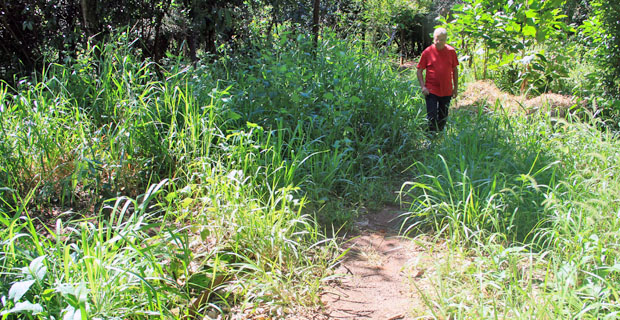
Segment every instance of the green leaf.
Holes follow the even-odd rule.
[[[189,197],[187,198],[186,198],[181,202],[181,206],[184,208],[188,208],[191,204],[193,201],[193,199]]]
[[[335,97],[334,96],[331,92],[328,92],[324,94],[324,98],[327,100],[331,100]]]
[[[228,113],[228,118],[233,120],[237,120],[241,119],[241,115],[238,114],[234,112],[229,110]]]
[[[540,52],[542,53],[537,53],[536,56],[538,58],[544,62],[547,63],[548,61],[544,54],[544,52]]]
[[[89,291],[85,286],[84,283],[81,283],[75,287],[69,284],[61,284],[56,288],[56,292],[60,293],[63,297],[67,299],[70,304],[75,307],[79,307],[79,303],[86,301]]]
[[[284,46],[288,40],[287,36],[286,34],[282,34],[280,41],[280,46]]]
[[[23,312],[30,312],[34,315],[38,314],[43,312],[43,307],[39,304],[34,304],[30,302],[26,301],[27,302],[19,302],[11,309],[7,311],[3,311],[0,315],[4,316],[5,315]]]
[[[502,56],[502,60],[500,61],[500,65],[504,65],[512,63],[515,59],[515,54],[513,53],[509,53],[511,54],[505,54]]]
[[[177,197],[177,193],[175,192],[172,192],[168,193],[165,197],[166,201],[171,202]]]
[[[608,267],[603,267],[606,269],[610,272],[620,272],[620,263],[616,263],[614,266]]]
[[[49,302],[51,299],[55,297],[55,289],[49,288],[47,289],[45,289],[41,295],[44,300]]]
[[[531,65],[534,70],[538,70],[539,71],[544,72],[545,70],[544,66],[540,65],[542,64],[536,63],[532,63]]]
[[[301,99],[298,94],[293,94],[291,97],[291,101],[293,101],[294,103],[298,103],[302,100]]]
[[[9,290],[9,299],[13,300],[14,302],[18,302],[22,297],[29,289],[35,281],[36,280],[25,280],[27,281],[22,281],[14,283]]]
[[[520,32],[521,30],[521,25],[518,24],[512,21],[507,25],[505,30],[508,32]]]
[[[522,30],[522,34],[526,36],[535,36],[536,34],[536,28],[528,25],[529,26],[524,26]]]
[[[79,308],[77,309],[72,306],[68,306],[67,308],[63,310],[64,314],[62,319],[65,320],[81,320],[82,318],[81,311]]]
[[[525,12],[527,18],[536,18],[538,15],[538,13],[534,10],[530,9]]]
[[[31,261],[28,267],[22,268],[22,273],[26,274],[30,276],[34,279],[41,281],[43,281],[44,278],[47,272],[47,268],[44,263],[45,255],[38,257]]]
[[[543,31],[536,33],[536,39],[538,42],[542,42],[546,39],[547,35],[548,34],[544,31]]]

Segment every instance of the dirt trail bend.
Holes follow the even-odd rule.
[[[366,214],[355,224],[359,231],[354,235],[350,236],[344,247],[351,249],[335,272],[345,275],[339,281],[332,283],[321,297],[325,306],[324,315],[330,319],[413,319],[413,313],[421,307],[421,300],[410,286],[410,277],[416,277],[416,270],[412,270],[413,262],[416,258],[416,252],[420,250],[411,240],[399,236],[398,231],[402,221],[398,217],[403,211],[396,207],[387,207],[380,211]]]

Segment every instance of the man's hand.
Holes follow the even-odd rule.
[[[428,89],[426,88],[424,84],[425,84],[423,72],[423,69],[418,68],[416,74],[417,72],[417,78],[420,84],[422,93],[426,96],[430,93]]]
[[[422,92],[425,96],[429,95],[430,92],[429,91],[425,86],[423,86],[421,92],[422,90]]]
[[[459,79],[458,76],[458,66],[455,66],[453,70],[453,92],[452,96],[453,98],[457,98],[458,94]]]

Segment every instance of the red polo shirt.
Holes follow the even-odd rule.
[[[418,69],[426,69],[425,85],[429,92],[440,97],[451,96],[453,92],[453,69],[459,64],[458,61],[455,49],[447,44],[443,50],[437,50],[434,44],[425,49],[422,54],[419,62],[417,66]]]

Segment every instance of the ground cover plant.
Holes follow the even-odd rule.
[[[437,317],[474,318],[616,318],[618,314],[618,258],[619,248],[618,229],[620,225],[618,195],[620,184],[616,174],[619,145],[615,134],[610,131],[600,131],[595,123],[586,123],[573,119],[554,119],[543,113],[528,117],[505,113],[498,102],[492,114],[462,111],[454,115],[451,128],[428,156],[415,164],[416,178],[404,184],[402,190],[415,200],[411,203],[408,227],[410,232],[432,226],[439,244],[447,241],[448,253],[445,258],[435,262],[432,280],[436,289],[431,292],[423,292],[429,315]]]
[[[292,305],[316,306],[319,289],[338,253],[316,221],[343,222],[350,218],[349,210],[334,218],[319,210],[336,199],[349,198],[348,205],[385,197],[387,173],[402,164],[423,117],[411,96],[413,82],[402,82],[388,63],[337,40],[325,41],[317,51],[304,36],[289,38],[284,33],[276,46],[262,50],[254,57],[233,63],[227,61],[191,66],[172,56],[160,65],[136,59],[130,39],[123,33],[93,54],[87,53],[72,65],[51,65],[35,79],[23,81],[15,88],[2,84],[0,122],[2,158],[0,163],[2,243],[0,271],[3,318],[179,318],[255,312],[277,317],[289,312]],[[380,190],[379,196],[367,195],[368,190]]]
[[[424,106],[414,73],[395,70],[390,52],[403,44],[403,26],[427,15],[415,10],[432,4],[397,1],[336,1],[322,7],[333,9],[326,19],[341,22],[324,28],[316,42],[307,36],[310,18],[291,1],[215,1],[205,8],[164,1],[125,16],[126,10],[101,11],[105,30],[87,30],[92,12],[84,11],[84,20],[71,24],[77,14],[50,20],[60,10],[78,10],[75,2],[55,6],[33,0],[28,2],[38,10],[10,10],[11,28],[24,29],[21,38],[0,29],[7,46],[33,58],[30,64],[16,55],[6,56],[11,65],[0,66],[3,78],[16,77],[9,83],[0,82],[0,318],[27,319],[258,318],[280,318],[320,304],[321,285],[334,278],[331,269],[345,253],[338,241],[325,235],[348,227],[360,211],[379,208],[396,197],[393,192],[407,175],[400,194],[409,211],[401,233],[435,238],[425,246],[446,252],[428,274],[435,290],[420,292],[427,306],[424,316],[441,318],[618,318],[618,231],[620,224],[617,133],[617,102],[613,97],[614,72],[608,84],[598,81],[600,66],[613,66],[608,54],[617,51],[607,24],[618,20],[602,9],[608,1],[596,1],[592,19],[576,14],[578,26],[567,22],[569,8],[586,8],[590,5],[575,1],[500,2],[484,0],[467,0],[448,11],[437,9],[461,58],[461,82],[491,78],[501,89],[525,95],[513,109],[483,97],[488,103],[452,112],[448,131],[432,139],[424,134]],[[533,106],[527,116],[513,110],[529,108],[525,98],[550,92],[578,95],[574,105],[552,114],[553,106]],[[126,32],[111,29],[129,21],[138,23]],[[407,15],[391,16],[396,4],[410,10]],[[347,42],[330,32],[349,33]],[[395,28],[385,21],[401,21]]]

